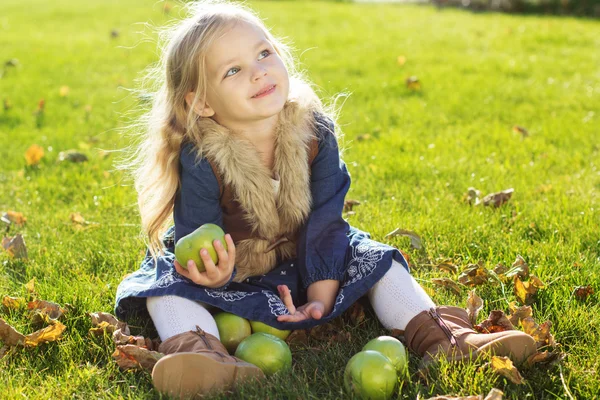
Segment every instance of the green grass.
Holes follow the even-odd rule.
[[[459,296],[433,286],[431,277],[457,277],[425,265],[427,260],[453,259],[460,266],[479,261],[491,268],[499,262],[510,265],[519,253],[548,286],[539,293],[533,306],[537,322],[552,321],[552,332],[568,356],[559,367],[521,369],[527,383],[518,387],[479,364],[439,367],[427,385],[417,377],[417,358],[411,358],[412,379],[403,384],[399,398],[484,394],[494,387],[504,390],[506,399],[568,398],[567,388],[575,398],[588,399],[600,397],[598,374],[600,318],[597,293],[582,302],[570,296],[574,286],[589,284],[600,291],[600,201],[599,138],[600,118],[600,22],[567,18],[472,13],[415,6],[306,2],[252,2],[276,33],[294,41],[306,70],[325,96],[349,90],[340,121],[345,133],[345,157],[353,182],[347,198],[362,201],[348,222],[372,234],[374,239],[408,250],[414,262],[414,276],[433,293],[435,303],[465,306],[467,290]],[[138,73],[157,56],[150,31],[135,23],[150,21],[157,26],[175,17],[162,14],[162,3],[150,1],[3,1],[0,7],[0,61],[19,59],[17,68],[6,68],[0,83],[0,98],[13,104],[9,110],[0,109],[0,210],[22,211],[28,219],[25,228],[12,227],[9,234],[22,233],[28,245],[29,261],[15,261],[0,252],[0,295],[26,295],[24,284],[34,277],[39,298],[73,306],[63,322],[68,326],[62,340],[33,349],[21,349],[0,360],[0,398],[120,398],[135,399],[158,398],[148,373],[121,373],[110,357],[114,347],[110,339],[92,339],[87,335],[91,324],[87,312],[112,312],[116,288],[124,275],[136,269],[144,251],[133,187],[113,168],[114,156],[103,158],[97,149],[118,149],[128,144],[118,131],[138,102],[128,91]],[[294,350],[294,373],[271,380],[264,386],[239,387],[236,397],[264,399],[298,398],[343,399],[342,374],[346,361],[374,336],[387,333],[372,316],[363,326],[348,326],[353,339],[350,345],[312,342],[310,348]],[[470,207],[461,200],[470,185],[486,194],[512,187],[516,191],[508,204],[498,209]],[[510,283],[504,296],[499,285],[477,289],[486,302],[482,316],[515,300]],[[409,250],[408,237],[383,238],[397,226],[421,234],[427,254]],[[35,330],[24,313],[1,311],[0,316],[26,334]],[[26,168],[24,152],[34,142],[47,149],[39,168]],[[90,160],[84,164],[57,163],[58,152],[73,148],[86,152]],[[69,215],[79,211],[88,221],[99,223],[84,231],[73,229]],[[42,128],[37,128],[33,113],[42,97],[47,104]],[[403,81],[412,74],[419,77],[423,90],[411,93]],[[526,127],[531,135],[523,139],[511,130],[514,124]],[[155,335],[145,324],[133,325],[133,333]],[[71,87],[67,97],[58,96],[62,85]],[[402,68],[396,61],[400,54],[408,59]],[[111,39],[111,29],[119,30],[119,38]],[[367,132],[371,140],[354,140]],[[85,105],[93,108],[87,119]]]

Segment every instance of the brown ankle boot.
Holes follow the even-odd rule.
[[[450,361],[460,361],[474,359],[480,354],[485,353],[508,357],[514,362],[519,364],[536,351],[536,342],[530,335],[518,330],[512,330],[488,334],[480,334],[475,331],[468,317],[467,311],[459,307],[441,306],[420,313],[411,320],[406,327],[404,335],[409,349],[423,358],[421,366],[426,366],[432,363],[437,356],[445,354]]]
[[[256,366],[229,355],[226,349],[217,337],[207,333],[197,326],[197,331],[188,331],[169,338],[160,344],[158,351],[166,355],[155,364],[152,373],[153,385],[158,391],[178,398],[191,397],[199,397],[209,392],[226,389],[243,380],[255,378],[259,379],[264,377],[264,373]]]

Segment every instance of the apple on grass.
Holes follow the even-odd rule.
[[[344,373],[344,386],[348,392],[353,392],[359,397],[363,399],[388,399],[392,397],[398,383],[398,378],[396,370],[390,359],[377,351],[371,350],[365,350],[354,355],[347,363]]]
[[[407,355],[405,347],[400,340],[391,336],[380,336],[371,340],[364,346],[362,350],[371,350],[378,351],[390,359],[396,370],[400,376],[404,375],[408,366],[407,359]]]
[[[247,337],[251,335],[251,329],[250,322],[244,318],[228,312],[218,312],[214,317],[219,333],[221,343],[225,346],[227,350],[230,354],[234,354],[240,342],[241,342]]]
[[[225,233],[217,224],[206,223],[201,226],[189,234],[179,239],[175,246],[175,258],[182,267],[187,269],[187,263],[189,259],[193,260],[198,268],[199,272],[205,271],[205,267],[200,255],[200,250],[203,248],[207,250],[213,262],[216,264],[218,263],[218,256],[212,242],[216,239],[220,240],[226,252],[227,250],[227,244],[225,238]]]
[[[249,336],[239,344],[235,353],[235,357],[239,358],[258,367],[264,372],[266,376],[270,376],[278,372],[291,369],[292,363],[292,355],[289,346],[281,339],[273,335],[262,332],[258,332]]]
[[[290,334],[292,330],[281,330],[270,326],[266,324],[259,321],[249,321],[252,328],[252,333],[262,332],[271,334],[283,340],[285,340]]]

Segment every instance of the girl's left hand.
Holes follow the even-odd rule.
[[[297,308],[294,306],[290,290],[286,285],[278,285],[278,290],[281,298],[284,304],[288,309],[289,313],[288,315],[282,315],[277,317],[277,320],[281,322],[296,322],[308,319],[320,319],[323,315],[325,307],[324,303],[316,300],[307,303]]]

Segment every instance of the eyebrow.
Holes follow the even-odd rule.
[[[233,63],[237,60],[237,58],[233,58],[229,60],[228,61],[221,64],[221,67],[217,68],[217,75],[218,73],[219,75],[223,68]],[[265,40],[261,40],[261,41],[257,43],[254,47],[254,51],[264,45],[268,45],[270,43],[269,42]]]

